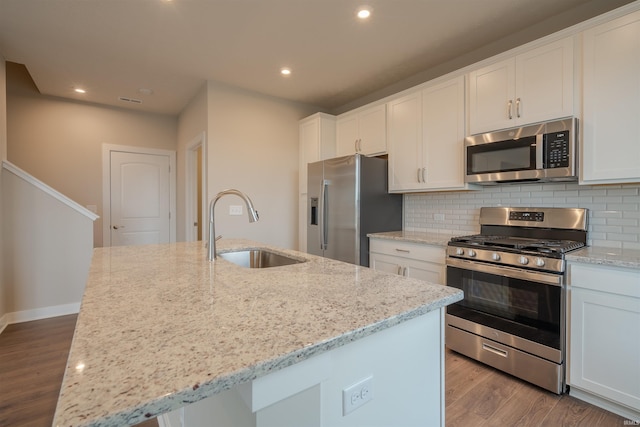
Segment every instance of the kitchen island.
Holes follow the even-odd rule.
[[[54,426],[115,426],[132,425],[169,412],[177,419],[182,416],[186,427],[205,425],[332,425],[444,425],[444,367],[442,318],[445,306],[463,299],[460,290],[377,272],[367,268],[243,240],[222,240],[218,243],[218,252],[260,247],[304,261],[298,264],[261,269],[244,268],[220,258],[213,262],[206,261],[206,249],[202,242],[95,249],[54,420]],[[171,423],[171,415],[162,417],[162,423]]]

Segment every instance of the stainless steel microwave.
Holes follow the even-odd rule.
[[[577,181],[577,152],[576,148],[578,121],[575,117],[560,120],[471,136],[465,139],[465,153],[466,171],[465,182],[486,185],[503,183],[564,181]]]

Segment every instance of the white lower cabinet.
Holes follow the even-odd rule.
[[[640,271],[636,269],[577,263],[569,263],[569,337],[568,376],[567,381],[570,386],[570,394],[628,418],[636,420],[640,419]]]
[[[394,274],[420,279],[436,284],[445,284],[445,249],[441,247],[417,243],[404,242],[393,240],[371,238],[370,243],[370,267],[375,270],[388,272]]]

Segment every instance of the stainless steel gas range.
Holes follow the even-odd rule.
[[[456,237],[447,244],[447,285],[462,289],[465,295],[463,300],[446,308],[446,344],[451,349],[558,394],[565,392],[566,272],[564,254],[587,245],[587,210],[566,208],[522,208],[489,207],[480,209],[481,233],[477,235]]]

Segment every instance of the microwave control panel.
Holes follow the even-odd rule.
[[[548,169],[554,168],[569,167],[570,163],[570,137],[568,129],[567,131],[549,133],[544,135],[544,161],[543,168]]]

